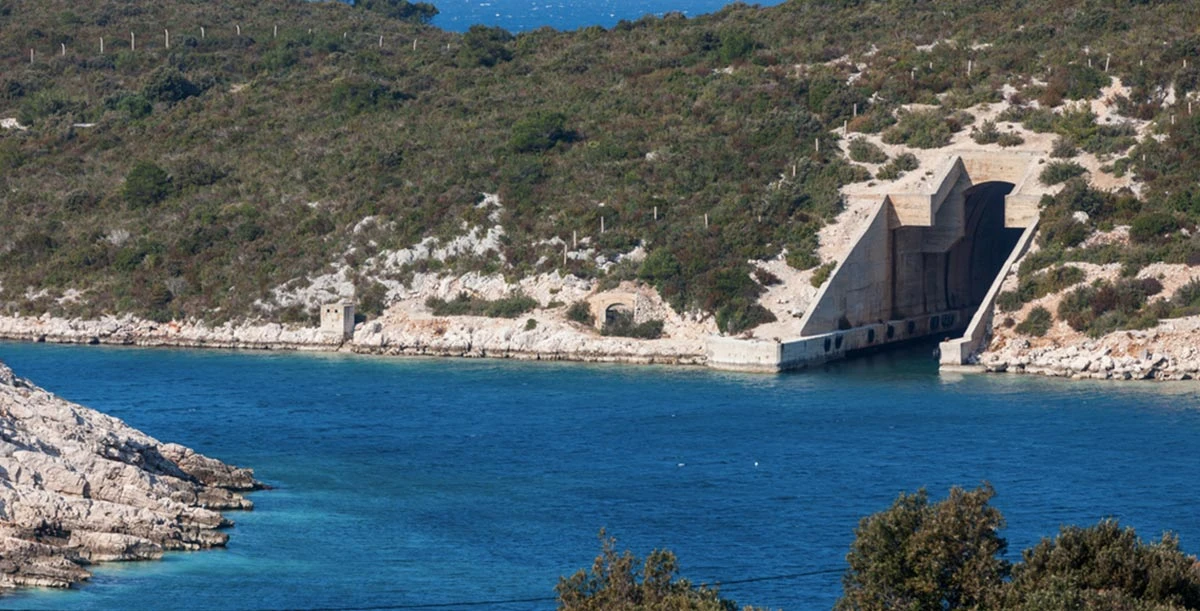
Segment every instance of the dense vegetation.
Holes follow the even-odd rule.
[[[1107,518],[1090,527],[1063,526],[1055,537],[1043,539],[1013,563],[1006,556],[1007,542],[1000,534],[1006,523],[1000,511],[989,504],[996,492],[987,484],[975,490],[952,489],[946,499],[932,503],[926,491],[899,495],[890,508],[861,520],[846,558],[848,565],[843,575],[843,595],[834,606],[835,611],[968,611],[1180,611],[1200,609],[1200,562],[1180,550],[1177,538],[1165,533],[1159,541],[1142,541],[1133,530]],[[620,609],[658,611],[681,609],[728,611],[738,609],[735,602],[720,597],[718,590],[677,578],[678,563],[671,551],[655,550],[643,561],[629,552],[617,553],[614,541],[601,531],[602,551],[590,568],[561,579],[556,588],[561,611],[595,611]]]
[[[988,504],[995,492],[987,486],[971,491],[954,488],[947,499],[932,504],[924,491],[901,495],[889,509],[862,520],[847,558],[849,567],[843,579],[844,594],[835,607],[836,611],[881,611],[899,609],[914,611],[945,611],[975,609],[1042,611],[1177,611],[1200,608],[1200,567],[1195,558],[1182,553],[1175,538],[1167,534],[1158,542],[1142,542],[1133,530],[1108,519],[1088,528],[1065,526],[1055,538],[1046,538],[1023,554],[1015,565],[1003,558],[1007,543],[998,533],[1005,523],[1000,512]]]
[[[738,606],[734,601],[720,597],[717,590],[703,585],[693,586],[688,580],[677,578],[678,564],[675,554],[666,550],[654,550],[643,561],[628,551],[617,553],[614,539],[600,533],[602,551],[590,568],[561,579],[556,587],[560,611],[617,611],[621,610],[658,611],[688,610],[697,611],[738,611]]]
[[[850,131],[884,131],[888,140],[933,147],[970,122],[958,109],[998,98],[1004,84],[1018,89],[1017,98],[1054,106],[1094,94],[1115,75],[1134,88],[1120,104],[1126,115],[1154,121],[1159,138],[1138,139],[1121,125],[1099,125],[1084,109],[1056,115],[1028,106],[1006,118],[1061,135],[1063,156],[1076,148],[1109,155],[1115,172],[1130,173],[1145,184],[1144,197],[1092,193],[1084,184],[1048,202],[1047,265],[1072,260],[1118,260],[1132,269],[1154,260],[1200,262],[1200,239],[1193,230],[1200,215],[1200,116],[1186,116],[1186,96],[1200,87],[1200,55],[1199,16],[1183,2],[1018,1],[948,5],[885,1],[797,0],[768,10],[739,4],[694,20],[675,14],[568,32],[543,29],[517,35],[489,26],[451,34],[426,25],[436,7],[399,0],[345,4],[263,0],[197,4],[174,0],[155,3],[0,0],[0,117],[15,117],[30,130],[0,129],[0,301],[8,311],[81,315],[123,311],[163,318],[307,317],[273,302],[271,289],[344,264],[356,270],[360,295],[381,296],[362,263],[379,252],[461,233],[463,225],[491,225],[477,203],[484,192],[502,195],[503,255],[415,263],[413,271],[497,271],[513,277],[554,269],[612,280],[639,278],[658,287],[675,308],[711,312],[725,331],[737,331],[771,319],[755,302],[763,286],[751,277],[747,260],[786,253],[794,267],[817,267],[815,231],[840,209],[838,187],[867,175],[840,157],[830,129],[849,120]],[[642,244],[651,255],[641,266],[620,264],[603,273],[589,257],[562,262],[560,248],[545,240],[586,235],[600,255],[615,256]],[[1115,223],[1134,224],[1134,247],[1081,249],[1081,232]],[[1084,62],[1083,49],[1111,56],[1109,72]],[[918,102],[937,106],[894,118],[899,105]],[[85,292],[78,300],[58,300],[69,288]],[[884,173],[909,171],[899,158]]]

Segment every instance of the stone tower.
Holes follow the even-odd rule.
[[[342,342],[352,338],[354,329],[355,307],[351,302],[341,301],[324,305],[321,310],[320,327],[323,336],[330,341]]]

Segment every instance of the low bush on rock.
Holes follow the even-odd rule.
[[[483,316],[497,318],[515,318],[536,308],[539,304],[536,300],[521,293],[516,293],[497,300],[488,300],[468,295],[465,291],[449,301],[433,297],[427,299],[426,305],[436,316]]]

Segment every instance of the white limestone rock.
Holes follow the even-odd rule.
[[[218,529],[232,524],[217,509],[251,509],[252,503],[236,492],[261,488],[250,470],[232,467],[176,444],[163,444],[120,421],[59,398],[14,375],[10,369],[0,363],[0,588],[31,587],[65,587],[91,577],[84,566],[94,562],[159,558],[165,550],[196,550],[225,545],[229,536]]]

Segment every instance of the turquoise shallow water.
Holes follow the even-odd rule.
[[[832,366],[823,371],[777,376],[728,375],[700,369],[507,362],[0,344],[0,359],[49,390],[117,416],[153,435],[256,470],[275,490],[255,493],[256,511],[238,514],[228,550],[168,556],[164,562],[102,566],[93,583],[71,591],[23,593],[0,598],[2,608],[124,609],[133,608],[222,609],[356,608],[550,597],[557,577],[588,565],[598,549],[596,533],[602,526],[639,555],[659,546],[677,551],[686,577],[711,582],[840,569],[858,518],[887,506],[899,491],[926,486],[939,498],[950,485],[992,481],[1009,524],[1005,533],[1013,554],[1063,525],[1116,516],[1149,538],[1174,529],[1188,552],[1200,552],[1200,512],[1195,512],[1196,439],[1200,438],[1200,385],[1072,382],[1008,376],[938,376],[924,348]],[[786,609],[829,609],[841,589],[836,572],[727,586],[723,591],[741,602]],[[551,609],[552,601],[489,606],[494,609]]]

